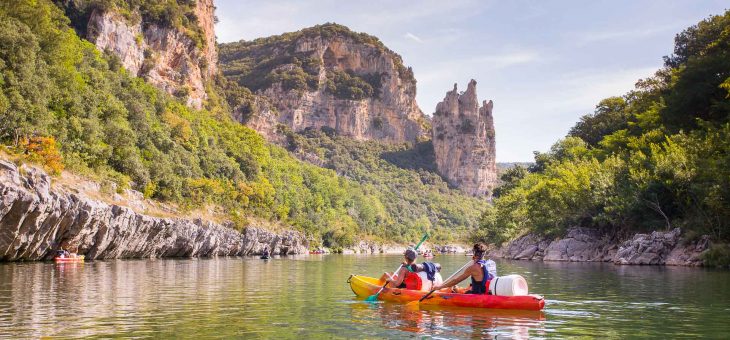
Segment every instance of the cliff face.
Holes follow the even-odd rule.
[[[75,192],[51,187],[50,178],[43,172],[31,167],[18,168],[14,164],[0,160],[0,261],[36,260],[51,259],[56,250],[63,248],[75,250],[91,259],[170,257],[198,257],[258,254],[266,247],[279,254],[291,254],[306,253],[309,244],[301,233],[290,231],[277,234],[260,228],[250,227],[240,232],[219,224],[194,220],[153,217],[139,213],[127,207],[105,203]]]
[[[519,238],[499,249],[489,254],[493,257],[500,257],[509,259],[580,262],[610,262],[623,265],[666,265],[699,266],[703,265],[702,254],[710,248],[709,236],[703,236],[692,242],[681,242],[681,230],[677,228],[667,232],[655,231],[649,234],[637,234],[630,238],[621,238],[614,235],[607,235],[596,230],[584,228],[573,228],[561,239],[552,239],[529,234]]]
[[[271,140],[276,140],[276,126],[281,123],[294,131],[315,128],[330,127],[339,134],[359,140],[382,140],[396,142],[412,142],[425,135],[428,122],[415,101],[416,85],[411,70],[403,67],[401,57],[384,47],[376,38],[352,32],[343,26],[330,24],[315,27],[298,32],[247,42],[221,45],[221,66],[226,76],[253,90],[259,95],[269,98],[275,109],[255,113],[245,123],[260,132]]]
[[[213,0],[196,0],[194,12],[200,31],[200,41],[196,42],[187,34],[180,29],[149,22],[129,20],[111,10],[94,9],[89,17],[86,38],[92,42],[101,50],[108,50],[119,57],[124,67],[135,75],[143,77],[153,84],[171,94],[187,99],[188,105],[199,109],[207,97],[204,82],[212,77],[217,69],[217,57],[214,28],[214,11]]]
[[[476,92],[476,81],[471,80],[466,91],[462,94],[457,93],[457,84],[437,106],[432,121],[433,144],[438,171],[453,185],[472,195],[490,197],[497,180],[495,140],[492,111],[493,103],[484,101],[480,108]]]

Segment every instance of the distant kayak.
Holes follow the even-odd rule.
[[[267,260],[271,258],[271,257],[267,255],[264,255],[260,256],[260,260],[261,259]]]
[[[85,255],[72,255],[70,256],[58,256],[54,258],[55,263],[73,263],[84,262]]]
[[[309,254],[325,254],[325,251],[323,250],[316,250],[312,251],[309,251]]]
[[[420,304],[427,305],[451,306],[480,308],[525,310],[540,310],[544,308],[545,301],[543,297],[538,295],[506,296],[465,294],[445,292],[435,292]],[[358,297],[363,298],[376,294],[378,290],[383,286],[383,282],[376,278],[356,275],[351,275],[348,281],[352,290]],[[386,287],[379,295],[377,299],[385,301],[406,303],[413,301],[417,301],[427,293],[423,291],[393,288]]]

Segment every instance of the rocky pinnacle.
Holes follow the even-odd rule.
[[[483,101],[480,108],[476,91],[476,81],[472,79],[469,83],[466,91],[460,94],[455,83],[453,90],[448,92],[443,101],[438,104],[432,119],[432,136],[438,172],[452,185],[474,196],[483,196],[490,198],[497,179],[495,135],[492,112],[493,106],[493,101]]]

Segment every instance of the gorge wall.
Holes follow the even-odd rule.
[[[638,234],[628,237],[621,237],[617,235],[611,235],[587,228],[573,228],[568,231],[563,238],[551,238],[530,234],[521,237],[490,253],[490,256],[510,259],[525,260],[581,262],[611,262],[615,264],[630,265],[666,265],[699,266],[703,264],[702,255],[710,246],[710,236],[703,236],[691,241],[681,239],[682,230],[678,228],[668,231],[657,231],[647,234]]]
[[[291,231],[276,233],[255,227],[248,227],[241,232],[220,224],[194,219],[152,217],[121,205],[105,203],[79,192],[80,184],[74,183],[73,188],[52,187],[50,177],[36,168],[23,166],[19,167],[10,162],[0,160],[0,261],[47,260],[52,258],[56,250],[63,248],[86,255],[86,259],[234,256],[257,254],[267,247],[277,254],[302,254],[308,251],[308,242],[302,233]]]
[[[382,140],[392,142],[412,142],[427,135],[428,120],[416,103],[416,82],[410,69],[404,66],[400,56],[388,49],[375,37],[353,32],[341,25],[327,24],[277,36],[221,45],[221,67],[227,77],[265,97],[272,103],[273,109],[261,109],[242,120],[271,140],[277,140],[277,126],[281,124],[294,131],[301,131],[308,128],[333,128],[338,134],[358,140]]]
[[[185,99],[190,106],[200,109],[206,97],[205,84],[217,71],[217,57],[214,27],[214,8],[213,0],[196,0],[189,16],[193,17],[187,27],[176,27],[170,24],[144,21],[145,16],[139,13],[139,9],[131,8],[133,18],[128,18],[116,11],[114,7],[86,9],[90,11],[87,24],[85,38],[95,44],[99,50],[108,51],[119,57],[123,66],[133,74],[144,78],[156,86],[171,94]]]
[[[497,181],[495,134],[492,115],[493,103],[484,101],[480,108],[476,92],[476,81],[471,79],[465,92],[460,94],[455,83],[453,90],[447,93],[443,101],[438,103],[432,121],[432,138],[438,172],[447,179],[449,183],[472,195],[490,197]]]

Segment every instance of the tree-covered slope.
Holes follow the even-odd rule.
[[[652,77],[640,80],[634,90],[622,96],[605,99],[597,105],[595,113],[581,118],[566,138],[556,143],[548,153],[537,154],[530,172],[515,170],[506,174],[507,185],[501,189],[500,196],[484,215],[477,238],[498,243],[528,231],[558,235],[572,226],[596,227],[618,232],[627,231],[631,232],[682,227],[688,232],[687,237],[709,233],[719,242],[730,240],[730,12],[708,18],[676,36],[674,54],[665,58],[665,66]]]
[[[361,184],[366,193],[377,199],[374,205],[360,211],[378,217],[365,219],[377,222],[366,226],[370,235],[385,235],[390,238],[406,233],[410,235],[408,239],[418,238],[417,232],[421,226],[429,226],[435,239],[446,241],[458,241],[478,224],[478,219],[486,204],[485,200],[472,197],[459,190],[452,188],[436,173],[433,148],[430,142],[420,143],[414,146],[408,143],[396,144],[373,141],[356,141],[349,138],[335,135],[332,130],[326,128],[322,131],[310,129],[300,133],[287,132],[287,148],[301,158],[333,170],[339,175],[357,182]],[[423,217],[413,220],[413,216]]]
[[[0,140],[5,151],[45,165],[54,172],[66,169],[105,181],[115,181],[120,188],[133,187],[148,197],[178,204],[183,210],[216,205],[241,227],[247,225],[247,216],[254,216],[279,221],[304,231],[316,241],[322,239],[330,246],[346,246],[358,236],[384,238],[395,241],[411,240],[419,229],[429,228],[429,216],[419,215],[424,209],[396,216],[394,210],[385,207],[399,202],[397,198],[381,196],[377,190],[322,168],[299,161],[282,148],[268,144],[254,131],[232,120],[227,102],[217,95],[212,83],[206,110],[194,110],[139,78],[131,77],[114,57],[100,53],[93,45],[77,36],[64,12],[48,0],[11,0],[0,3]]]

